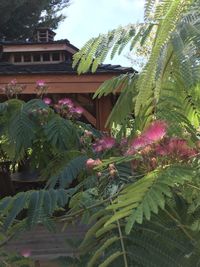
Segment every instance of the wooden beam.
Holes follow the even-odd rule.
[[[111,73],[109,74],[98,74],[94,75],[94,74],[83,75],[79,76],[75,74],[26,74],[6,75],[0,75],[0,88],[2,88],[12,80],[17,78],[18,83],[27,86],[23,94],[35,94],[35,85],[37,80],[43,80],[47,83],[48,87],[48,93],[94,93],[103,82],[115,76],[115,75]]]

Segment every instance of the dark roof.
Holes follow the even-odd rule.
[[[3,45],[28,45],[43,44],[52,44],[56,43],[60,44],[59,43],[63,44],[67,43],[66,44],[70,43],[68,39],[59,39],[61,40],[56,40],[48,42],[44,42],[32,41],[26,41],[22,40],[16,41],[2,41],[1,39],[0,44]]]
[[[71,62],[69,63],[47,64],[37,64],[29,65],[31,64],[23,65],[17,65],[6,63],[0,63],[0,75],[22,74],[73,74],[77,74],[76,70],[72,68],[72,64]],[[119,65],[103,64],[99,66],[96,73],[127,73],[136,72],[133,68],[127,67],[123,67]]]
[[[0,40],[0,45],[11,45],[9,46],[16,45],[36,45],[40,44],[44,45],[55,44],[66,44],[77,51],[79,51],[79,49],[73,45],[72,45],[68,39],[59,39],[61,40],[56,40],[48,42],[44,42],[30,41],[4,41]]]

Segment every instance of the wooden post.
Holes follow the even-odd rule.
[[[111,98],[111,95],[106,96],[99,98],[101,99],[96,99],[96,113],[97,125],[97,129],[98,129],[102,131],[108,131],[110,130],[106,127],[105,126],[107,120],[112,110],[113,106]]]

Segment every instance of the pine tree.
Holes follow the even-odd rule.
[[[48,27],[55,29],[58,27],[59,22],[63,20],[65,16],[59,13],[63,8],[68,6],[70,0],[35,0],[30,2],[29,0],[0,0],[0,39],[4,38],[7,40],[19,40],[29,38],[32,34],[35,28],[43,26]]]

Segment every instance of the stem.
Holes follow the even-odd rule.
[[[88,207],[83,208],[79,210],[78,211],[68,215],[63,216],[63,220],[62,218],[61,221],[64,221],[69,218],[76,217],[82,213],[87,210],[89,210],[93,208],[97,207],[107,202],[110,202],[110,197],[106,199],[99,202]],[[118,195],[118,193],[117,193],[112,196],[113,197],[117,197]]]
[[[127,255],[126,252],[123,237],[121,228],[119,220],[117,220],[117,224],[119,233],[120,241],[123,255],[124,263],[124,267],[128,267]],[[112,199],[110,199],[110,203],[112,204]],[[116,213],[115,209],[114,211],[114,215]]]
[[[123,239],[123,237],[120,225],[119,220],[117,220],[117,224],[119,233],[121,246],[123,254],[124,261],[125,267],[128,267],[128,263],[127,260],[125,247]]]
[[[193,185],[187,183],[186,185],[187,185],[195,189],[200,191],[200,188]]]

